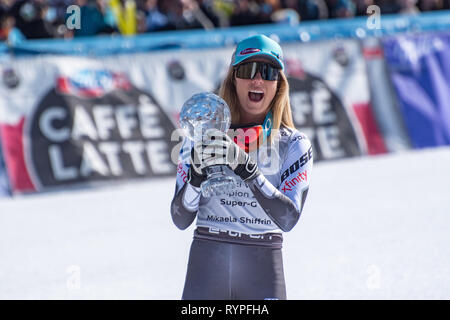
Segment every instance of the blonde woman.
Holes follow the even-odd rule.
[[[228,135],[215,132],[206,134],[201,145],[195,147],[187,138],[184,142],[180,155],[175,193],[171,206],[172,219],[178,228],[185,229],[197,218],[182,299],[287,299],[282,256],[282,232],[290,231],[298,221],[306,199],[310,182],[313,159],[311,144],[307,137],[294,128],[289,101],[289,88],[284,72],[282,49],[276,42],[263,35],[256,35],[243,40],[237,45],[226,77],[220,89],[220,95],[229,105],[232,116],[232,126]],[[205,167],[219,164],[224,166],[227,173],[238,180],[236,188],[227,194],[205,198],[201,196],[200,185],[205,179]]]

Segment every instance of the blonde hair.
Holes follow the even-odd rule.
[[[289,85],[286,77],[283,71],[280,71],[279,77],[277,85],[277,90],[275,95],[269,106],[269,110],[272,111],[273,117],[272,129],[278,129],[282,126],[295,129],[292,117],[292,113],[290,105],[289,92]],[[224,99],[230,108],[231,115],[233,124],[239,124],[240,119],[240,115],[239,111],[241,107],[239,101],[236,90],[234,75],[234,67],[231,65],[219,90],[219,96]],[[274,133],[276,130],[272,130]]]

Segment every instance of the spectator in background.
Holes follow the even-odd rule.
[[[184,19],[190,23],[199,24],[201,28],[209,30],[210,29],[214,29],[215,25],[202,8],[201,5],[201,1],[191,0],[181,0],[183,7],[183,15]],[[214,13],[210,12],[211,16]]]
[[[400,11],[400,7],[398,3],[398,1],[386,0],[376,0],[375,3],[376,5],[380,7],[381,14],[392,14],[397,13]]]
[[[259,14],[260,18],[263,22],[261,23],[269,23],[273,22],[271,17],[274,12],[278,10],[281,6],[279,0],[256,0],[255,2],[259,8]]]
[[[164,30],[168,28],[169,24],[169,20],[166,15],[161,12],[159,4],[160,1],[156,0],[145,0],[141,9],[141,10],[145,15],[145,32]]]
[[[299,11],[301,21],[315,20],[320,19],[327,19],[329,15],[327,6],[324,0],[297,0],[298,4],[298,13]]]
[[[300,21],[300,16],[296,10],[289,8],[284,8],[274,12],[271,16],[271,20],[276,23],[281,24],[286,24],[294,26],[298,24]]]
[[[400,8],[399,13],[404,14],[416,14],[420,13],[420,11],[416,5],[417,4],[417,0],[397,0],[398,4]]]
[[[27,39],[51,38],[55,35],[55,31],[52,25],[44,19],[46,15],[48,7],[44,0],[34,0],[30,1],[24,0],[19,0],[14,3],[9,11],[10,15],[15,18],[15,25]]]
[[[80,7],[80,29],[67,30],[65,36],[66,38],[77,37],[95,36],[103,32],[107,27],[103,15],[98,5],[96,0],[78,0],[74,3]],[[66,20],[68,17],[66,15]]]
[[[145,12],[144,12],[141,10],[137,10],[136,15],[137,26],[136,27],[136,31],[138,34],[145,33],[147,32],[147,28],[146,17]]]
[[[0,12],[0,41],[5,41],[10,45],[15,45],[26,39],[25,38],[24,36],[20,31],[20,30],[15,27],[15,18],[11,15],[5,12]]]
[[[291,10],[293,10],[298,13],[299,13],[300,8],[299,5],[300,4],[299,0],[281,0],[281,4],[283,8]]]
[[[51,25],[53,30],[53,37],[60,38],[64,37],[68,31],[66,27],[66,21],[67,9],[69,6],[74,4],[75,0],[46,0],[47,8],[46,13],[44,19]]]
[[[14,0],[0,0],[0,15],[2,16],[6,13],[7,13],[9,9],[13,4],[16,1]]]
[[[8,38],[9,30],[12,28],[10,27],[15,25],[15,18],[8,14],[8,8],[4,8],[3,3],[0,2],[0,41],[4,41]],[[13,19],[13,21],[7,21],[9,17]]]
[[[373,0],[354,0],[355,5],[356,9],[356,15],[359,16],[366,16],[367,14],[367,8],[370,6],[375,4],[375,1]]]
[[[444,5],[443,0],[420,0],[418,4],[419,10],[423,12],[424,11],[429,11],[440,10],[444,9]]]
[[[191,29],[199,28],[208,29],[213,29],[214,25],[204,12],[203,12],[198,3],[194,0],[169,0],[164,2],[165,10],[162,11],[167,15],[172,29],[176,30]]]
[[[330,14],[330,18],[350,18],[355,16],[356,12],[356,8],[354,3],[350,0],[328,0],[326,1]]]
[[[221,27],[223,22],[220,18],[219,13],[215,6],[215,0],[197,0],[200,9],[212,23],[215,27]],[[223,25],[226,26],[228,25]]]
[[[106,29],[101,33],[111,33],[118,32],[117,21],[115,14],[110,5],[110,0],[97,0],[97,6],[98,10],[102,13],[104,22],[106,25]]]
[[[69,6],[74,4],[76,2],[73,0],[48,0],[47,2],[49,6],[49,11],[53,21],[58,25],[63,24],[65,24],[66,15],[67,13],[67,9]]]
[[[235,26],[250,25],[255,24],[270,23],[271,19],[265,13],[261,11],[261,7],[255,1],[244,0],[240,1],[236,1],[233,13],[230,19],[230,25]]]

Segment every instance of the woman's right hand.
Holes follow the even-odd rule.
[[[206,167],[214,165],[228,165],[226,160],[227,154],[227,150],[225,145],[217,144],[217,140],[225,140],[225,134],[215,129],[208,129],[203,133],[201,141],[195,141],[191,150],[190,159],[190,163],[193,170],[197,175],[202,175],[206,174],[205,169]]]
[[[204,135],[204,141],[198,154],[202,161],[199,168],[204,172],[203,168],[216,165],[222,165],[227,166],[244,181],[247,181],[257,177],[259,174],[257,163],[251,159],[249,155],[242,149],[225,133],[212,129],[213,130],[206,131]]]
[[[216,140],[226,140],[226,134],[214,129],[208,129],[203,135],[201,141],[194,142],[190,156],[190,168],[188,178],[191,184],[192,185],[198,187],[206,178],[206,172],[205,168],[214,165],[228,165],[227,156],[227,152],[228,150],[226,145],[218,144]]]
[[[195,143],[191,150],[190,161],[190,167],[188,171],[188,182],[195,187],[200,187],[200,185],[206,178],[204,162],[202,161],[203,157],[204,146],[202,144],[196,145]]]

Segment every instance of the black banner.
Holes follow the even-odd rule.
[[[27,120],[26,127],[29,143],[25,145],[27,166],[37,189],[81,182],[174,175],[177,169],[170,159],[171,151],[176,142],[171,142],[170,138],[175,126],[151,95],[135,87],[125,77],[109,73],[107,75],[114,84],[110,90],[104,90],[104,86],[90,86],[88,91],[85,87],[73,83],[73,79],[62,78],[58,79],[56,87],[50,90],[40,101],[32,117]]]
[[[305,133],[311,141],[314,151],[314,160],[316,161],[357,156],[361,155],[361,151],[352,122],[341,100],[322,79],[316,76],[305,72],[302,78],[298,77],[289,76],[288,80],[290,88],[290,99],[294,123],[297,129]]]

